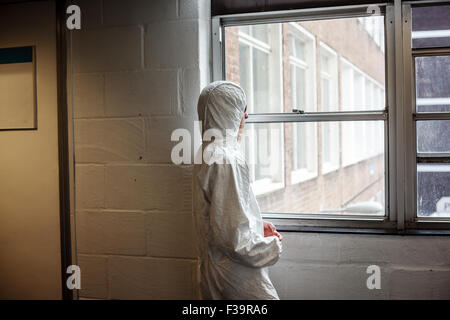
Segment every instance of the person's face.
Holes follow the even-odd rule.
[[[238,141],[240,141],[243,133],[245,122],[245,121],[248,117],[247,110],[247,105],[244,110],[244,114],[242,119],[241,119],[238,135]]]

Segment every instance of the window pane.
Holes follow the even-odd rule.
[[[263,42],[268,43],[268,34],[267,25],[265,24],[259,24],[261,25],[256,25],[252,26],[252,36],[257,39]]]
[[[225,67],[226,75],[226,79],[240,84],[245,90],[247,97],[248,112],[253,113],[281,112],[283,107],[282,90],[281,48],[279,44],[281,40],[281,24],[230,27],[226,28],[226,62]]]
[[[325,111],[330,111],[330,102],[329,98],[330,92],[330,83],[329,79],[325,78],[323,78],[322,81],[322,89],[321,87],[322,93],[322,97],[321,101],[322,105],[322,111],[327,112]]]
[[[252,183],[254,193],[258,195],[269,192],[273,190],[283,188],[284,184],[284,174],[283,170],[284,166],[283,157],[284,148],[283,141],[283,124],[261,123],[263,124],[246,124],[244,134],[242,139],[241,147],[246,159],[250,172],[250,179]]]
[[[250,59],[250,48],[249,46],[244,44],[240,44],[239,47],[239,62],[242,67],[239,70],[239,74],[240,84],[246,93],[251,91],[251,73],[250,73],[252,65],[249,63]],[[247,94],[247,103],[250,105],[254,105],[249,100],[253,98],[251,94]]]
[[[353,128],[352,132],[356,132],[357,122],[344,122],[265,124],[248,124],[245,128],[244,139],[246,146],[252,152],[247,152],[247,159],[251,173],[252,185],[262,211],[278,213],[346,214],[363,214],[384,215],[385,176],[384,135],[384,121],[362,121],[362,126],[376,129],[373,135],[359,135],[363,137],[355,141],[355,135],[339,134],[346,128]],[[357,157],[364,144],[370,146],[372,152]],[[349,155],[347,163],[343,163],[340,156]],[[260,145],[254,142],[259,137],[265,141]]]
[[[385,109],[385,102],[384,84],[377,81],[371,75],[366,73],[344,58],[341,61],[342,68],[341,85],[342,105],[340,110],[345,111],[380,110]],[[372,87],[380,88],[380,97],[375,100],[372,100]]]
[[[299,39],[294,36],[291,35],[290,46],[290,54],[294,57],[303,61],[305,60],[305,43]]]
[[[417,213],[419,217],[450,217],[450,184],[448,183],[450,180],[450,164],[418,164],[417,169]]]
[[[416,106],[417,112],[450,112],[450,56],[424,56],[415,58],[416,88]]]
[[[320,124],[322,131],[322,173],[326,173],[331,171],[337,169],[339,165],[339,123],[335,122],[324,122]]]
[[[370,103],[370,110],[384,110],[385,63],[384,42],[384,17],[345,18],[257,25],[225,28],[225,67],[227,80],[245,84],[248,89],[247,95],[251,101],[249,108],[250,113],[283,112],[292,112],[292,109],[300,109],[310,113],[325,110],[328,106],[320,107],[322,76],[327,76],[329,80],[328,110],[333,111],[355,111],[368,110],[365,101],[365,81],[370,80],[373,85],[381,89],[382,98],[379,104]],[[350,79],[345,77],[348,68],[355,71]],[[343,84],[339,86],[338,82],[342,77]],[[242,46],[246,46],[248,50],[241,50]],[[260,88],[266,88],[264,93]]]
[[[291,134],[292,138],[292,171],[303,171],[309,176],[313,176],[317,175],[317,123],[291,123],[292,130]]]
[[[240,32],[250,35],[250,26],[246,26],[248,25],[244,26],[239,26],[238,29],[239,27],[239,32]]]
[[[295,66],[296,65],[291,65],[291,73],[292,95],[292,109],[298,109],[305,110],[306,106],[306,99],[305,95],[306,87],[305,71],[303,68]]]
[[[417,121],[417,152],[422,153],[450,153],[450,120],[435,120],[431,121]]]
[[[268,77],[269,57],[267,53],[253,48],[253,62],[252,60],[253,72],[252,78],[253,86],[253,96],[254,102],[253,106],[249,111],[253,113],[257,113],[272,112],[272,107],[269,102],[269,81]]]
[[[443,47],[450,46],[450,5],[439,5],[437,6],[415,7],[412,8],[412,47],[415,48],[438,47]]]

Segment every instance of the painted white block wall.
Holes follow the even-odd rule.
[[[269,270],[273,282],[279,293],[281,299],[450,299],[450,238],[446,236],[417,236],[305,233],[285,232],[283,242],[284,251],[279,262]],[[371,275],[366,273],[367,267],[371,265],[379,265],[381,273],[381,289],[375,289],[369,290],[366,285],[367,278]]]
[[[209,8],[207,0],[78,0],[82,13],[82,30],[73,32],[73,88],[75,128],[76,188],[76,215],[78,262],[82,270],[82,298],[138,299],[186,299],[198,297],[197,278],[197,257],[192,217],[192,168],[188,166],[179,167],[170,164],[170,134],[174,128],[184,127],[193,130],[193,121],[196,117],[196,103],[201,89],[209,80]],[[450,298],[450,237],[322,234],[285,232],[284,237],[284,251],[280,261],[269,271],[282,299],[323,299]],[[381,267],[381,290],[368,290],[366,286],[366,268],[373,263]]]
[[[209,79],[209,33],[210,9],[208,0],[80,0],[73,3],[80,5],[82,16],[82,30],[72,32],[72,82],[74,125],[76,224],[77,256],[82,272],[81,298],[118,299],[198,299],[198,265],[192,209],[192,166],[174,166],[169,158],[173,144],[170,140],[172,131],[177,128],[186,128],[193,131],[198,95]]]

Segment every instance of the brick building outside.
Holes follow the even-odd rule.
[[[364,17],[232,27],[226,27],[225,41],[226,79],[240,84],[246,90],[249,113],[267,113],[290,112],[294,109],[312,112],[381,110],[385,108],[385,83],[384,22],[382,17]],[[251,172],[253,188],[263,212],[289,213],[327,213],[340,214],[363,213],[383,215],[385,203],[385,137],[383,121],[328,122],[247,124],[243,146]],[[363,205],[358,209],[349,209],[353,205]]]

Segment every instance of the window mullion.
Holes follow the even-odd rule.
[[[412,52],[411,45],[412,41],[411,36],[412,32],[411,17],[411,5],[402,5],[403,17],[402,21],[403,25],[403,45],[404,67],[404,102],[403,106],[404,120],[405,150],[405,223],[411,223],[415,221],[417,209],[417,197],[416,193],[417,187],[417,180],[416,141],[416,134],[415,121],[412,119],[415,112],[415,103],[414,76]]]
[[[414,120],[418,121],[425,120],[450,120],[450,114],[449,112],[445,113],[433,112],[435,113],[424,113],[420,112],[422,113],[414,113]]]
[[[301,113],[280,113],[278,114],[270,113],[250,114],[246,122],[249,123],[266,123],[289,122],[312,122],[335,121],[363,121],[386,120],[388,116],[386,111],[363,111],[361,112],[315,112],[307,113],[309,112]]]

